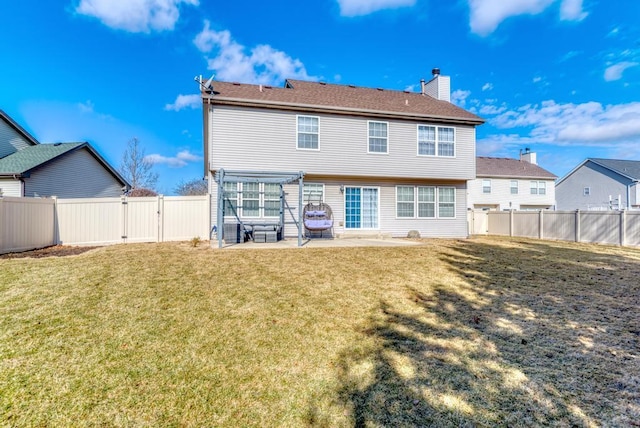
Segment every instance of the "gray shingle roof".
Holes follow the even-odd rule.
[[[392,116],[427,119],[452,119],[477,125],[483,123],[483,119],[453,104],[414,92],[361,87],[295,80],[287,80],[285,87],[274,87],[266,85],[257,85],[215,81],[212,94],[203,93],[204,101],[209,100],[213,103],[232,103],[259,104],[265,107],[303,107],[335,112],[353,112],[386,114]]]
[[[4,175],[25,173],[70,151],[88,143],[77,142],[77,143],[40,144],[31,146],[0,159],[0,174]]]
[[[479,177],[503,177],[526,178],[540,178],[555,179],[557,176],[546,170],[534,164],[516,159],[508,158],[477,157],[476,162],[476,175]]]
[[[640,161],[626,160],[605,159],[599,158],[589,158],[586,160],[590,160],[607,168],[622,175],[628,176],[633,179],[640,180]]]

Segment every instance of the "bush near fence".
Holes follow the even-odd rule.
[[[470,235],[486,234],[508,236],[592,243],[608,244],[626,246],[640,246],[640,211],[550,211],[546,210],[536,211],[488,211],[470,210],[468,214]]]
[[[102,245],[120,243],[145,242],[184,241],[197,237],[204,240],[209,240],[210,208],[210,199],[208,195],[202,196],[151,197],[129,198],[102,198],[76,199],[0,197],[0,253],[23,251],[59,244],[72,245]]]

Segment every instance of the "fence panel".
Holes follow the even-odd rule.
[[[73,245],[102,245],[119,243],[123,242],[124,229],[123,202],[120,198],[85,198],[80,199],[58,199],[56,206],[57,240],[60,244]]]
[[[607,212],[601,211],[586,211],[580,213],[580,242],[613,244],[620,244],[620,224],[621,216],[620,212],[614,211]]]
[[[126,220],[125,227],[126,242],[130,243],[141,242],[160,242],[159,229],[159,217],[161,214],[159,207],[159,197],[134,197],[126,199],[126,206],[124,207]]]
[[[576,241],[576,211],[543,211],[543,237],[547,239],[570,241]]]
[[[209,240],[209,214],[210,208],[208,195],[202,196],[165,197],[161,205],[162,212],[161,239],[164,241],[180,241],[187,240],[197,237],[204,240]]]
[[[55,244],[54,219],[55,202],[51,199],[42,199],[11,197],[0,197],[0,253],[23,251],[46,247]]]
[[[536,238],[539,238],[539,226],[540,216],[538,211],[518,211],[513,213],[513,236]]]
[[[625,244],[632,246],[640,246],[640,211],[627,211],[625,215],[626,215],[625,224]]]
[[[511,216],[510,212],[498,211],[489,211],[487,215],[488,215],[488,233],[496,235],[504,235],[509,236],[511,233],[510,218]]]

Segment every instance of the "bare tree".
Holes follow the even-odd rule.
[[[175,187],[174,191],[177,195],[184,196],[206,195],[208,192],[208,185],[206,179],[194,179],[187,181],[182,181]]]
[[[139,189],[143,189],[154,190],[158,179],[158,174],[153,171],[153,164],[146,158],[144,149],[137,138],[134,138],[127,143],[127,147],[123,155],[119,170],[125,179],[130,183],[132,190]]]

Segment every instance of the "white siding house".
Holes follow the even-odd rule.
[[[483,123],[482,119],[448,102],[449,78],[436,74],[431,81],[423,85],[423,93],[289,80],[283,88],[214,81],[213,86],[203,89],[206,172],[212,196],[212,222],[216,224],[217,196],[216,172],[225,170],[273,173],[283,171],[303,173],[303,202],[322,200],[332,208],[334,223],[333,236],[376,235],[406,237],[409,231],[416,230],[424,237],[466,237],[467,181],[475,178],[475,127]],[[225,192],[226,202],[236,213],[225,209],[226,221],[269,221],[276,213],[269,207],[277,201],[271,185],[264,183],[240,183],[229,185]],[[287,202],[285,236],[297,235],[299,187],[296,183],[285,186]],[[441,94],[443,99],[436,99],[426,93]]]
[[[529,210],[554,209],[556,204],[555,187],[555,175],[537,165],[535,153],[527,152],[520,157],[522,159],[478,157],[476,163],[477,170],[475,179],[469,182],[468,208],[473,209],[504,210]]]

